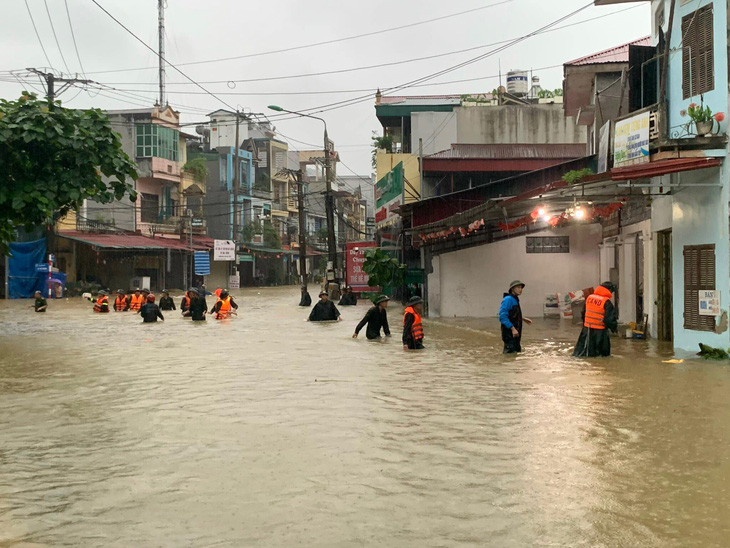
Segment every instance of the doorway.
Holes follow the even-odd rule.
[[[672,233],[670,229],[666,231],[657,232],[657,279],[658,283],[657,292],[657,331],[658,339],[664,341],[673,341],[673,295],[672,272]]]

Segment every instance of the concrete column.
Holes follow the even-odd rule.
[[[655,246],[653,235],[651,231],[647,231],[638,236],[643,246],[644,273],[643,280],[644,297],[643,301],[644,305],[644,313],[648,315],[649,336],[656,338],[657,334],[656,317],[657,319],[657,308],[655,304],[657,297],[657,283],[656,279],[657,271]]]
[[[625,237],[622,242],[622,247],[620,255],[619,276],[619,316],[621,324],[636,321],[636,247],[636,233]]]
[[[599,271],[600,273],[599,278],[594,285],[596,286],[601,283],[609,280],[610,273],[610,269],[615,267],[614,263],[615,253],[614,255],[615,242],[611,241],[605,241],[599,245]]]

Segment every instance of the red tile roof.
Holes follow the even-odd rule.
[[[162,250],[167,249],[190,250],[189,242],[184,240],[167,238],[154,238],[132,233],[113,234],[103,233],[89,233],[73,231],[63,231],[58,233],[58,236],[85,243],[99,248],[110,249]],[[213,248],[213,239],[205,237],[194,238],[193,245],[193,250],[207,250]]]
[[[651,37],[648,36],[643,38],[593,54],[565,63],[566,66],[587,65],[609,63],[627,63],[629,60],[629,46],[633,45],[646,46],[651,45]]]

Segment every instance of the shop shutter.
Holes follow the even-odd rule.
[[[713,243],[708,245],[684,246],[684,329],[711,331],[715,330],[715,318],[711,316],[700,316],[699,311],[699,290],[715,290],[715,247]]]
[[[713,12],[712,3],[694,12],[689,14],[682,18],[682,83],[684,100],[714,89],[714,69]]]

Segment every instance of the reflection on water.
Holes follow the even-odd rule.
[[[345,322],[323,325],[304,323],[309,310],[297,308],[297,288],[240,291],[238,319],[195,324],[170,311],[166,322],[145,326],[132,314],[92,315],[88,302],[53,302],[47,315],[34,314],[25,301],[0,304],[0,545],[153,546],[457,546],[726,546],[730,537],[729,448],[730,440],[730,368],[703,360],[664,365],[672,350],[652,342],[615,340],[613,359],[579,360],[570,356],[579,329],[550,319],[526,328],[525,352],[519,356],[502,356],[497,320],[427,320],[427,352],[407,353],[400,348],[400,308],[390,307],[394,338],[378,343],[349,338],[367,305],[342,309]]]

